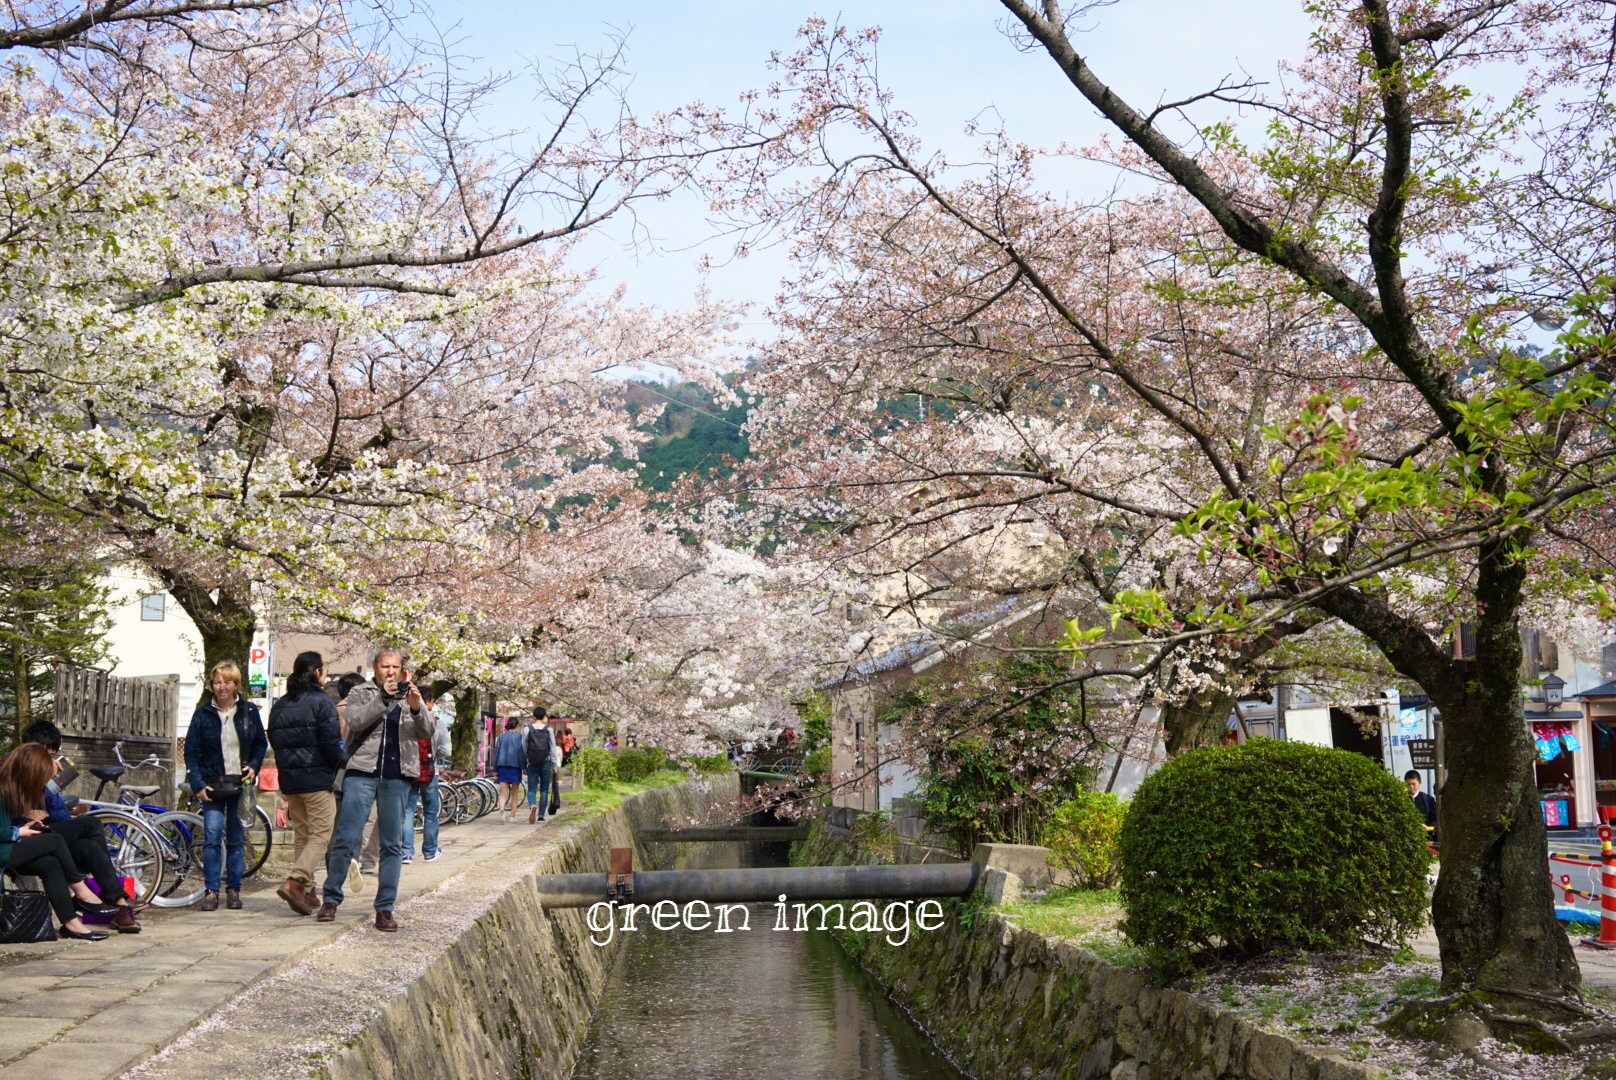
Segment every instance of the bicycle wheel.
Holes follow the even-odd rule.
[[[165,867],[162,884],[150,902],[154,907],[175,908],[188,906],[201,898],[205,890],[203,871],[204,822],[200,815],[179,811],[168,811],[155,816],[149,821],[165,843],[164,857]]]
[[[456,814],[455,819],[457,824],[463,824],[468,823],[476,819],[482,801],[480,793],[465,781],[454,784],[456,803]]]
[[[441,824],[446,825],[460,824],[461,799],[458,788],[450,783],[440,781],[438,787],[440,803],[439,819]]]
[[[131,899],[149,904],[162,885],[165,870],[164,853],[166,845],[164,840],[146,821],[127,812],[107,809],[100,809],[89,812],[104,826],[107,848],[115,871],[119,876],[133,879],[135,886]]]
[[[273,839],[272,825],[268,815],[262,807],[255,806],[253,815],[243,822],[244,830],[244,879],[251,877],[259,871],[267,860],[271,850]]]
[[[497,786],[492,782],[480,777],[473,781],[483,798],[483,803],[479,811],[479,817],[493,812],[500,805],[500,795]]]

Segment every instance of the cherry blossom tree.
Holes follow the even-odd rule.
[[[919,505],[890,500],[882,525],[963,504],[987,511],[1028,504],[1027,487],[1069,492],[1098,519],[1126,514],[1115,546],[1144,557],[1116,578],[1105,603],[1129,639],[1076,627],[1070,645],[1143,653],[1116,673],[1149,676],[1169,652],[1276,632],[1293,620],[1334,619],[1360,633],[1443,710],[1448,776],[1442,793],[1443,871],[1434,910],[1448,988],[1508,990],[1510,1005],[1539,1012],[1576,993],[1577,965],[1553,916],[1529,740],[1521,714],[1519,614],[1537,569],[1570,570],[1539,545],[1605,504],[1612,477],[1606,413],[1612,346],[1607,201],[1587,151],[1605,73],[1603,8],[1594,4],[1345,3],[1319,6],[1312,48],[1280,96],[1226,84],[1196,98],[1141,112],[1106,85],[1071,39],[1073,12],[1003,0],[1019,41],[1049,57],[1124,140],[1086,153],[1124,168],[1142,187],[1097,207],[1068,207],[1037,193],[1031,151],[991,138],[983,167],[961,171],[923,150],[867,60],[870,41],[813,23],[770,103],[754,103],[747,126],[761,147],[726,175],[738,211],[785,229],[810,256],[803,287],[822,311],[865,297],[876,329],[848,341],[841,375],[899,362],[913,364],[916,394],[940,387],[945,410],[960,366],[976,359],[975,388],[1011,380],[1029,355],[1066,393],[1024,413],[974,392],[957,403],[976,429],[996,425],[997,443],[955,454],[957,431],[922,411],[906,452]],[[855,488],[890,437],[866,395],[854,452],[808,443],[802,455]],[[1235,101],[1272,117],[1261,142],[1248,146],[1232,124],[1181,122],[1191,109]],[[1559,231],[1521,227],[1535,185],[1588,204]],[[1520,76],[1519,93],[1501,103],[1477,97],[1464,80],[1475,68],[1506,58]],[[1476,626],[1476,657],[1456,658],[1444,640],[1453,614]],[[1564,328],[1545,354],[1528,337],[1549,297]],[[1068,550],[1108,553],[1091,585],[1117,564],[1096,533]],[[1546,170],[1500,168],[1536,145]],[[965,460],[998,462],[971,488]],[[803,484],[803,517],[829,497]],[[906,264],[907,273],[868,269],[886,258]],[[806,163],[821,171],[804,182],[789,178]],[[923,368],[920,344],[939,358]],[[1057,408],[1076,422],[1048,423]]]
[[[11,47],[34,47],[40,68],[13,65],[0,88],[8,164],[0,188],[10,212],[0,272],[8,293],[0,470],[39,497],[102,524],[148,562],[201,628],[206,662],[243,656],[258,616],[316,617],[414,645],[446,671],[474,672],[513,646],[478,633],[466,582],[516,544],[529,581],[545,573],[540,553],[612,511],[633,479],[605,463],[642,440],[622,408],[613,370],[651,364],[711,382],[731,310],[705,301],[672,315],[629,305],[621,293],[599,296],[567,260],[570,238],[680,184],[689,155],[666,131],[641,125],[621,102],[619,56],[582,57],[537,82],[544,127],[521,144],[478,136],[478,107],[490,84],[464,84],[450,64],[397,58],[336,4],[112,4],[90,21],[48,4],[17,11]]]

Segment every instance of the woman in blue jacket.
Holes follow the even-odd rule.
[[[221,661],[209,671],[210,696],[195,710],[185,739],[185,753],[188,784],[200,802],[205,829],[203,866],[206,892],[199,906],[202,911],[217,911],[222,868],[225,872],[226,908],[241,909],[240,888],[244,870],[244,830],[239,810],[242,791],[239,784],[254,782],[267,751],[267,740],[257,705],[240,697],[241,669],[233,662]],[[236,793],[226,796],[214,793],[213,786],[231,782]]]

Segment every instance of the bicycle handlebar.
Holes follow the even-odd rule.
[[[165,773],[171,773],[170,768],[162,763],[165,761],[154,752],[138,763],[132,764],[125,759],[122,753],[123,740],[115,742],[114,751],[117,762],[126,769],[153,768]]]

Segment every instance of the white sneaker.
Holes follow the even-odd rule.
[[[351,860],[345,881],[345,891],[353,895],[362,895],[364,890],[364,882],[358,860]]]
[[[424,862],[430,862],[435,861],[441,857],[442,853],[440,850],[429,855],[424,855]]]

